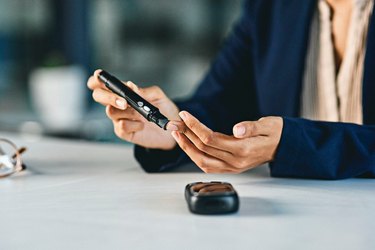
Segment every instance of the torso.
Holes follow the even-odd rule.
[[[350,24],[351,16],[352,16],[353,2],[352,0],[325,0],[331,8],[332,12],[332,35],[335,52],[336,66],[336,73],[339,69],[344,56],[347,42],[348,32]]]

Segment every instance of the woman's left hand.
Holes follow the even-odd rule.
[[[199,167],[206,173],[240,173],[253,168],[262,164],[273,160],[280,140],[283,126],[283,119],[280,117],[266,117],[256,121],[247,121],[236,124],[233,128],[233,136],[226,135],[221,133],[215,132],[208,128],[193,116],[185,111],[181,111],[180,115],[186,126],[184,133],[180,133],[175,131],[172,134],[178,144],[195,163]]]

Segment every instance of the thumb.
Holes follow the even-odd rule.
[[[256,136],[263,135],[265,131],[263,131],[262,127],[259,121],[247,121],[236,124],[233,128],[233,135],[237,138],[241,138],[252,137]]]

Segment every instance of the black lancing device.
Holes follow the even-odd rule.
[[[104,83],[106,87],[114,93],[125,99],[131,107],[132,107],[144,117],[149,121],[155,123],[161,128],[165,130],[167,125],[169,121],[164,115],[160,113],[159,109],[154,106],[140,96],[114,76],[103,70],[99,73],[98,78]]]

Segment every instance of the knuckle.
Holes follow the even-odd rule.
[[[108,116],[111,120],[113,117],[114,113],[114,109],[110,106],[108,105],[106,108],[106,112],[107,118]]]
[[[117,127],[115,123],[114,130],[115,135],[119,137],[119,138],[123,138],[123,133],[122,129],[118,126]]]
[[[237,165],[238,161],[237,159],[238,157],[234,158],[232,158],[227,161],[227,163],[230,165],[227,167],[232,168],[237,168],[235,166]]]
[[[198,141],[196,144],[196,146],[200,151],[204,151],[204,153],[207,149],[207,147],[202,141]]]
[[[209,173],[210,170],[208,168],[202,167],[198,165],[202,170],[203,172],[208,173]]]
[[[92,83],[91,83],[93,80],[93,76],[89,77],[89,79],[87,81],[87,86],[90,90],[91,88]]]
[[[159,93],[163,93],[163,92],[160,87],[156,85],[152,85],[150,88],[150,90],[151,90],[156,93],[161,94]]]
[[[126,127],[123,121],[118,121],[120,122],[116,122],[115,129],[115,134],[119,137],[125,139],[127,139],[128,135],[127,137],[128,134],[125,129]]]
[[[141,90],[136,84],[131,81],[127,81],[122,83],[124,83],[124,84],[130,88],[135,91],[140,90]]]
[[[110,94],[107,96],[108,102],[108,103],[112,105],[113,106],[117,106],[116,101],[118,98],[115,94]]]
[[[87,87],[92,90],[93,90],[98,87],[99,83],[100,84],[95,76],[90,76],[88,80],[87,81]]]
[[[189,149],[186,144],[187,143],[185,143],[182,141],[180,141],[179,144],[180,147],[183,151],[188,152],[189,150]]]
[[[196,122],[195,121],[190,119],[187,119],[184,121],[189,128],[193,131],[195,131],[195,130],[197,126]]]
[[[237,171],[246,167],[247,167],[248,163],[245,159],[240,159],[236,161],[238,162],[234,165],[235,167],[234,171]]]
[[[131,133],[132,132],[130,128],[127,125],[125,121],[120,121],[121,123],[121,125],[120,125],[123,132],[123,133],[127,135]]]
[[[270,119],[272,122],[271,126],[273,126],[270,128],[282,128],[283,124],[283,119],[280,117],[272,117],[274,118]]]
[[[157,91],[158,87],[157,85],[151,85],[149,88],[154,91]]]
[[[204,159],[205,158],[200,158],[197,160],[197,164],[200,168],[205,169],[207,169],[208,168],[207,163]]]
[[[256,122],[251,122],[253,123],[249,123],[247,126],[247,130],[248,130],[250,135],[254,135],[256,134],[258,129],[257,128],[257,124]]]
[[[93,74],[94,77],[97,77],[99,74],[100,73],[104,70],[100,69],[96,69]]]
[[[244,157],[248,156],[248,151],[245,149],[244,149],[238,154],[240,157]]]
[[[215,134],[211,131],[209,132],[203,137],[202,142],[207,145],[211,145],[214,141]]]
[[[98,99],[98,94],[99,94],[97,90],[94,89],[92,93],[92,97],[96,102]]]
[[[240,152],[239,156],[240,154],[240,156],[245,157],[249,156],[252,152],[253,149],[252,148],[250,144],[245,144]]]
[[[135,132],[130,128],[129,123],[125,122],[127,121],[121,120],[119,121],[120,125],[120,126],[123,132],[128,135],[128,134],[132,134],[130,133]]]
[[[267,119],[266,117],[261,117],[261,118],[257,120],[259,121],[263,121]]]

